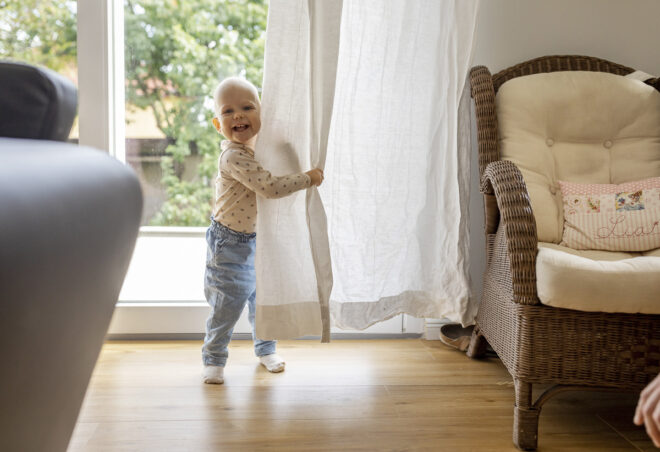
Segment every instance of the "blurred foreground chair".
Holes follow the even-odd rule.
[[[533,450],[537,447],[538,420],[542,404],[555,394],[568,389],[639,390],[660,371],[660,249],[629,252],[571,248],[566,246],[561,182],[592,184],[618,184],[660,176],[660,84],[657,78],[641,82],[633,69],[601,59],[581,56],[549,56],[528,61],[492,75],[485,66],[474,67],[470,72],[471,91],[475,104],[478,133],[479,165],[486,212],[487,265],[484,280],[484,292],[468,353],[472,357],[482,357],[488,341],[507,368],[515,382],[513,441],[521,449]],[[534,401],[531,390],[536,385],[553,385]],[[647,199],[647,204],[660,203],[660,199]]]
[[[102,345],[134,247],[141,217],[142,197],[138,180],[130,169],[101,151],[61,142],[68,137],[76,110],[76,89],[69,81],[51,71],[17,63],[0,62],[0,137],[0,355],[3,361],[0,369],[0,451],[66,451],[87,387]]]

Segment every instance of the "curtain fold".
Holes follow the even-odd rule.
[[[262,107],[263,125],[256,150],[257,158],[277,175],[324,166],[326,179],[321,187],[278,200],[258,200],[257,249],[257,336],[267,340],[322,334],[323,341],[329,339],[328,310],[334,325],[347,329],[362,329],[403,312],[418,317],[448,318],[468,325],[473,322],[477,304],[470,299],[468,261],[469,95],[465,83],[472,56],[478,0],[306,0],[272,0],[269,10]]]
[[[255,151],[256,158],[275,174],[280,175],[324,167],[333,105],[342,5],[342,0],[274,0],[269,6],[262,104],[263,125]],[[257,248],[256,259],[257,281],[257,299],[256,334],[263,339],[282,339],[321,334],[323,343],[330,340],[329,300],[333,282],[325,211],[317,187],[311,187],[302,197],[300,192],[287,198],[272,200],[258,199]]]

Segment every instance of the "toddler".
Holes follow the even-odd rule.
[[[254,159],[254,145],[261,126],[260,117],[260,102],[256,88],[246,80],[234,77],[223,80],[214,92],[215,110],[214,127],[227,139],[221,143],[222,151],[220,156],[213,215],[206,236],[208,246],[205,276],[205,296],[213,311],[206,323],[206,332],[202,353],[204,367],[203,382],[213,384],[224,383],[223,371],[228,357],[228,345],[233,329],[247,301],[255,351],[261,363],[269,372],[282,372],[286,363],[276,353],[276,342],[257,339],[255,333],[255,312],[256,284],[254,264],[256,233],[256,195],[272,198],[283,197],[314,185],[319,186],[323,180],[323,173],[320,169],[279,177],[270,174]]]

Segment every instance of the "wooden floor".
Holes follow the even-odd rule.
[[[288,363],[283,374],[268,374],[254,358],[250,341],[232,341],[224,386],[201,384],[200,341],[107,342],[93,375],[68,452],[137,451],[317,451],[363,450],[368,451],[516,451],[511,442],[513,393],[511,378],[498,360],[473,361],[435,341],[411,340],[338,340],[326,345],[313,341],[281,341],[277,349]],[[644,431],[631,423],[636,396],[594,393],[563,393],[546,404],[541,415],[539,451],[619,451],[654,450]]]

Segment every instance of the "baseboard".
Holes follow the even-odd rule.
[[[426,319],[425,323],[424,332],[424,339],[429,340],[440,340],[440,329],[443,324],[452,323],[446,319]]]
[[[201,333],[166,333],[162,334],[156,333],[149,333],[145,334],[109,334],[105,337],[107,341],[121,341],[160,340],[203,340],[205,334]],[[331,334],[331,340],[354,340],[359,339],[363,340],[384,339],[407,339],[420,338],[424,335],[420,333],[406,333],[396,334],[374,333],[335,333]],[[252,340],[251,334],[247,333],[236,333],[232,335],[232,340]],[[321,336],[304,336],[295,340],[309,340],[320,341]]]
[[[206,302],[153,302],[149,303],[127,302],[122,302],[117,305],[107,334],[109,340],[162,339],[197,340],[203,338],[206,321],[210,313],[210,309]],[[362,331],[347,331],[333,327],[331,333],[333,338],[342,339],[375,338],[408,338],[421,337],[424,330],[424,319],[400,315],[376,324]],[[234,328],[234,338],[248,338],[252,336],[246,308]]]

